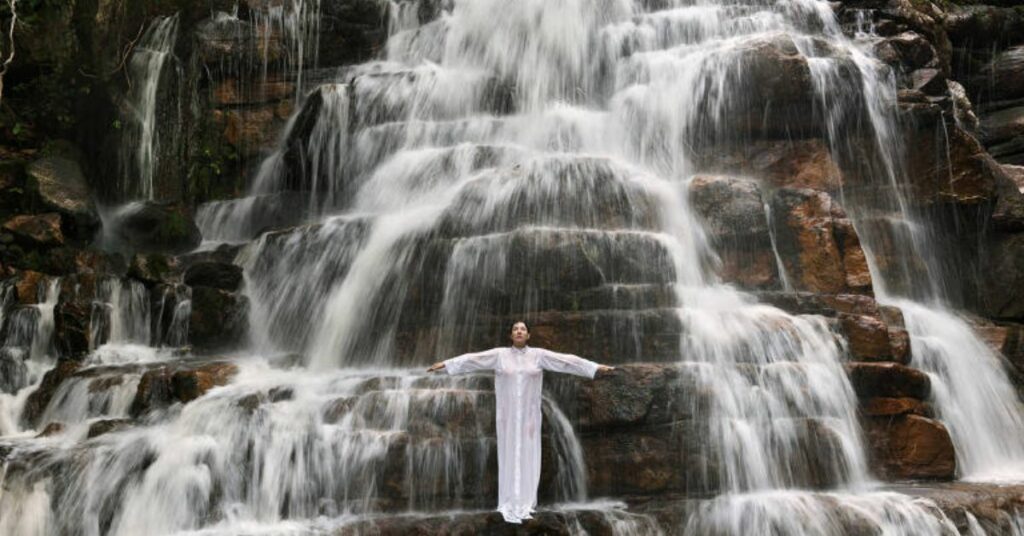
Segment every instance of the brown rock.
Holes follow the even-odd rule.
[[[943,116],[936,111],[931,117],[919,117],[920,130],[911,133],[915,141],[908,141],[908,168],[915,171],[911,174],[914,201],[924,204],[935,202],[951,202],[963,204],[977,204],[995,197],[997,180],[1003,173],[998,164],[976,138],[955,124],[943,124]],[[922,139],[935,139],[936,143],[921,143]]]
[[[1012,320],[1017,319],[1024,319],[1024,233],[991,235],[982,251],[980,273],[999,275],[981,278],[979,283],[984,314],[992,318]]]
[[[283,100],[293,95],[295,90],[295,85],[289,82],[276,80],[258,81],[250,87],[243,88],[241,83],[235,79],[227,79],[218,84],[214,89],[214,101],[219,105],[258,104]]]
[[[932,416],[932,410],[928,404],[918,399],[905,397],[899,398],[876,397],[862,401],[861,410],[863,414],[872,417],[895,416],[910,414],[918,415],[928,417]]]
[[[56,366],[45,374],[38,388],[28,396],[20,420],[25,427],[34,428],[47,407],[60,384],[75,373],[83,365],[79,362],[66,360],[60,360]]]
[[[771,201],[777,248],[791,283],[796,289],[821,293],[836,294],[870,290],[871,281],[865,257],[855,230],[843,211],[827,193],[806,189],[777,189]]]
[[[908,414],[895,417],[877,417],[865,419],[865,431],[872,468],[881,478],[892,479],[950,480],[955,476],[956,464],[955,450],[947,429],[939,422],[919,415]]]
[[[238,371],[236,364],[223,362],[208,364],[196,369],[180,370],[171,375],[171,389],[176,399],[184,404],[202,396],[213,387],[226,385]]]
[[[2,227],[23,241],[30,244],[40,246],[54,246],[63,244],[65,239],[61,227],[61,217],[57,212],[37,215],[19,215],[7,220]]]
[[[867,399],[876,397],[899,398],[909,397],[924,400],[930,395],[930,379],[924,372],[898,363],[871,363],[856,362],[846,364],[846,369],[854,390],[861,399]]]
[[[892,359],[888,326],[881,319],[872,316],[841,313],[839,317],[842,329],[849,344],[850,353],[858,360],[869,361],[882,361]]]
[[[27,305],[34,304],[39,302],[39,296],[40,284],[46,280],[47,276],[41,273],[32,271],[24,271],[21,275],[15,285],[18,301],[22,304]]]
[[[214,120],[223,127],[223,138],[243,154],[248,155],[253,155],[272,146],[282,123],[281,113],[286,110],[280,109],[281,104],[267,104],[259,107],[241,110],[214,111]]]
[[[842,173],[825,142],[819,138],[801,140],[760,140],[734,148],[724,149],[710,153],[700,164],[701,169],[711,169],[722,173],[755,177],[774,187],[809,188],[833,193],[838,192],[842,185]]]
[[[719,272],[724,281],[736,283],[745,288],[761,288],[778,287],[777,267],[760,187],[756,181],[728,176],[702,176],[692,178],[689,188],[691,203],[694,209],[705,221],[705,228],[722,262]]]
[[[128,419],[105,419],[94,422],[90,426],[87,434],[87,438],[92,438],[109,433],[129,428],[131,425],[132,421]]]
[[[996,230],[1003,231],[1024,231],[1024,166],[1004,165],[1000,167],[1004,173],[1002,177],[997,177],[997,186],[998,198],[991,217],[992,222]]]
[[[47,210],[51,210],[65,215],[73,224],[72,233],[79,239],[88,240],[99,224],[99,218],[86,181],[79,162],[80,155],[77,150],[69,150],[59,154],[44,157],[32,163],[27,169],[30,187],[38,192],[39,198]]]

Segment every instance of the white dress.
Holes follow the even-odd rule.
[[[541,466],[541,402],[543,370],[567,373],[593,378],[599,365],[574,355],[557,353],[538,348],[509,346],[459,356],[444,361],[445,369],[451,375],[486,370],[495,370],[496,430],[498,448],[499,482],[498,510],[507,522],[518,523],[525,519],[530,519],[536,505]]]

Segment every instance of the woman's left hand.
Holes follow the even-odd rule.
[[[607,373],[612,371],[615,370],[615,367],[603,365],[599,365],[597,369],[598,373]]]

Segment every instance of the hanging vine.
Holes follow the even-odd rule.
[[[10,20],[9,27],[5,35],[7,42],[3,48],[0,48],[0,58],[2,58],[2,63],[0,63],[0,103],[2,103],[4,84],[4,77],[15,57],[15,42],[14,37],[17,20],[17,12],[16,8],[18,0],[6,0],[11,15]]]

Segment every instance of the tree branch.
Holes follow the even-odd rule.
[[[10,27],[7,33],[7,38],[9,46],[6,58],[0,64],[0,103],[2,103],[4,85],[2,81],[15,57],[15,46],[14,35],[17,22],[17,14],[16,7],[18,0],[6,0],[11,13]]]

